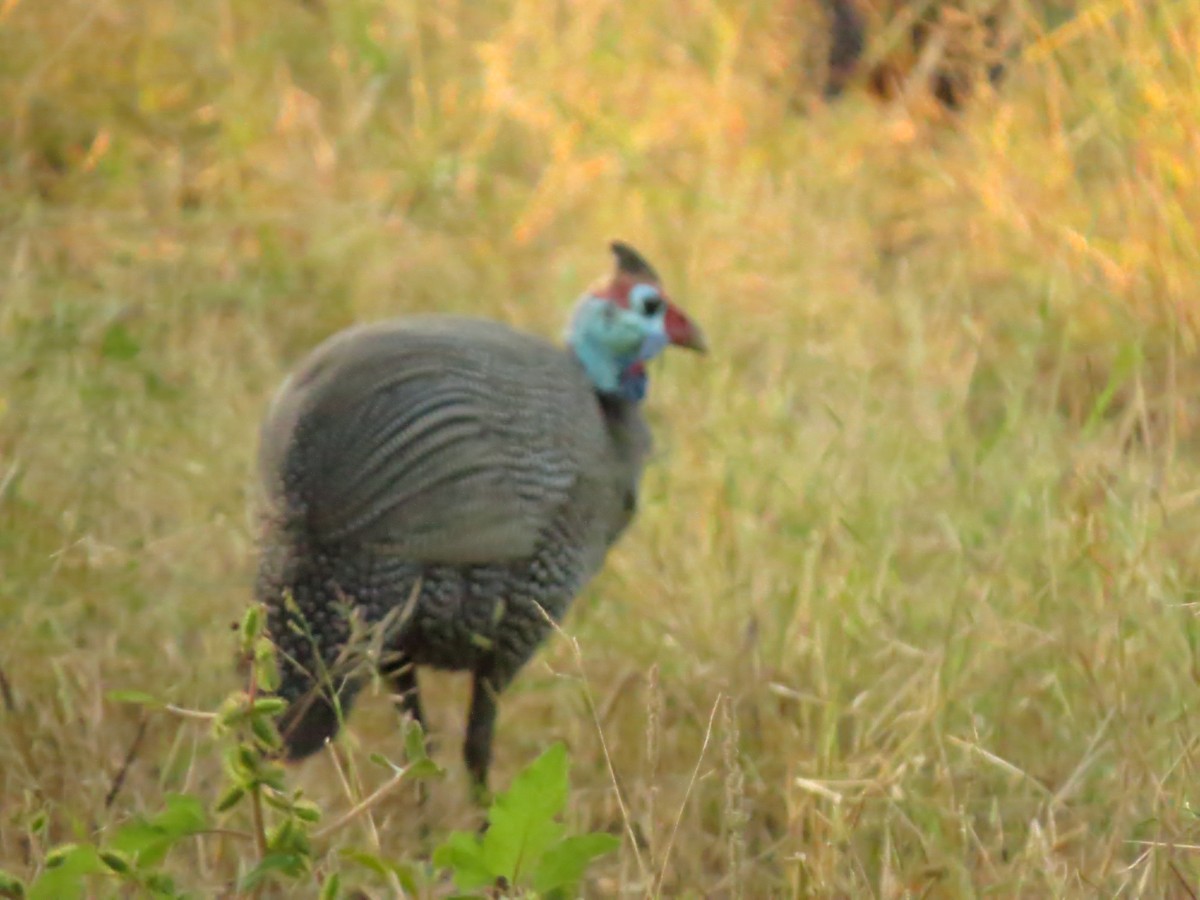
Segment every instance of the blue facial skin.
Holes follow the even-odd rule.
[[[568,342],[598,391],[635,402],[641,401],[646,396],[648,379],[642,364],[661,353],[669,343],[665,328],[665,305],[657,288],[648,284],[637,284],[630,290],[629,308],[622,308],[605,299],[590,295],[585,296],[578,306],[568,331]]]

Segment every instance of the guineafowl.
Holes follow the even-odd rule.
[[[365,677],[361,659],[373,658],[398,692],[400,707],[424,725],[415,667],[471,671],[474,680],[463,755],[475,789],[485,793],[499,695],[539,646],[631,520],[650,437],[639,407],[647,388],[646,362],[671,344],[704,352],[703,332],[666,297],[656,272],[631,246],[614,242],[615,271],[582,296],[569,326],[566,349],[491,321],[441,316],[410,317],[350,328],[326,340],[287,378],[271,402],[262,428],[259,461],[267,509],[256,595],[267,606],[270,633],[278,651],[281,696],[290,703],[279,724],[287,757],[306,758],[335,735]],[[376,649],[351,663],[356,642]]]

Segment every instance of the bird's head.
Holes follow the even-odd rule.
[[[635,249],[621,242],[612,242],[611,247],[616,263],[614,272],[591,288],[580,300],[568,330],[568,342],[599,392],[635,401],[644,398],[647,381],[645,363],[671,344],[704,353],[707,347],[702,330],[673,303],[663,289],[657,273]]]

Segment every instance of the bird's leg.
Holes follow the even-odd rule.
[[[387,675],[390,679],[397,696],[395,703],[400,714],[409,717],[420,728],[426,754],[432,750],[420,697],[415,664],[410,660],[401,656],[387,670]],[[424,808],[428,799],[428,790],[424,779],[417,782],[417,796],[418,806]],[[422,821],[420,831],[423,839],[427,835],[428,829],[426,823]],[[407,762],[411,764],[413,760],[408,758]]]
[[[407,713],[421,728],[423,733],[427,732],[426,723],[420,698],[415,665],[409,660],[401,658],[395,667],[389,669],[388,673],[397,696],[396,704],[399,712],[403,715]]]
[[[426,755],[432,753],[433,745],[429,737],[424,713],[421,702],[416,674],[416,665],[409,660],[401,658],[396,666],[387,671],[397,695],[396,706],[401,715],[410,717],[420,729]]]
[[[490,672],[486,670],[475,671],[472,698],[469,712],[464,750],[465,762],[472,781],[472,794],[474,801],[486,806],[490,798],[487,786],[487,778],[491,760],[494,729],[497,712],[497,697],[499,690]]]

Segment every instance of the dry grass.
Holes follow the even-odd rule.
[[[348,322],[428,309],[485,314],[554,335],[577,292],[607,265],[603,242],[618,235],[644,248],[713,340],[708,360],[675,357],[657,368],[649,410],[660,440],[638,523],[569,617],[619,786],[644,842],[597,866],[589,891],[727,896],[1194,896],[1200,876],[1195,810],[1200,551],[1196,271],[1200,271],[1200,9],[1195,2],[1086,1],[1071,22],[1041,34],[1029,4],[1025,53],[1000,97],[983,97],[952,121],[915,96],[884,109],[861,99],[796,113],[821,76],[789,66],[813,37],[768,2],[419,3],[403,0],[292,2],[0,1],[0,450],[0,867],[28,875],[45,846],[101,832],[174,790],[215,791],[220,765],[203,724],[154,713],[121,791],[105,803],[144,714],[104,700],[110,688],[144,688],[186,707],[210,708],[235,685],[231,624],[245,607],[254,559],[250,507],[255,424],[272,386],[309,345]],[[502,706],[496,775],[501,783],[554,738],[571,746],[576,827],[621,830],[621,814],[570,640],[556,639],[530,665]],[[345,782],[323,758],[294,773],[333,818],[386,779],[361,762],[369,751],[400,752],[394,716],[378,696],[354,717]],[[429,704],[452,781],[434,787],[426,816],[436,834],[471,820],[456,749],[465,709],[461,682],[434,678]],[[318,850],[372,845],[404,859],[427,853],[412,792],[398,792]],[[202,839],[176,865],[200,896],[212,894],[247,862]]]

